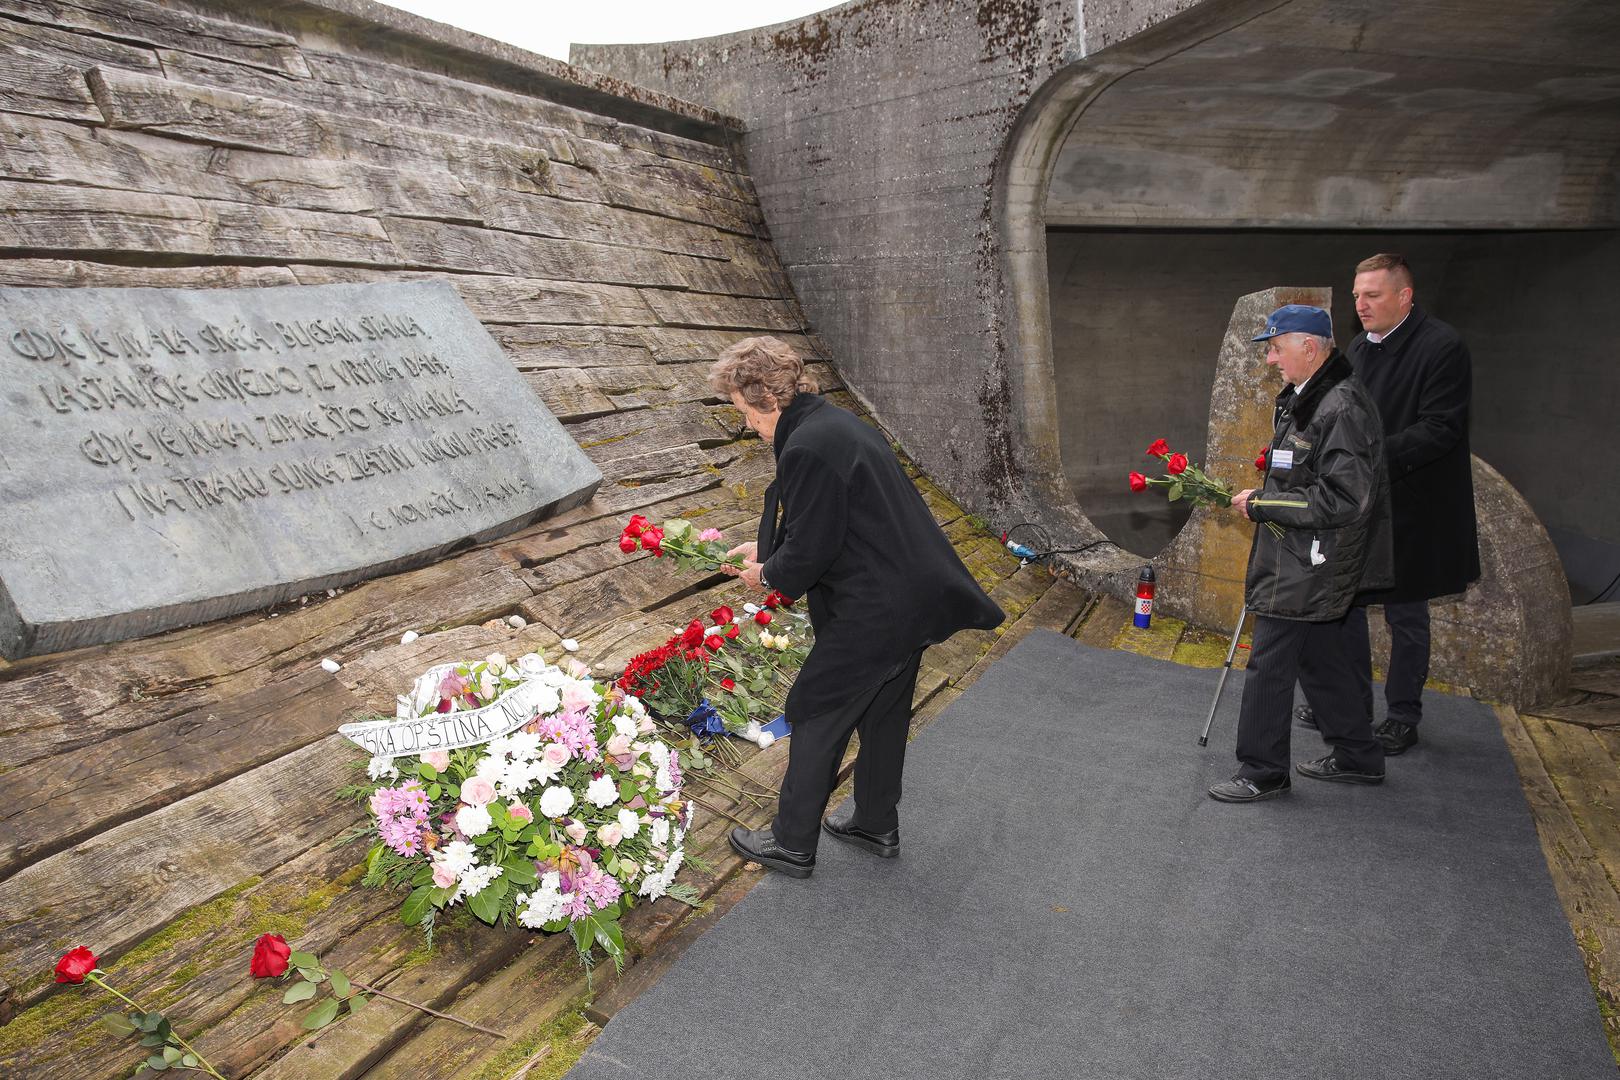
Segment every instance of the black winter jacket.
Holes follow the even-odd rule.
[[[1264,486],[1247,501],[1250,515],[1256,522],[1274,522],[1283,528],[1280,538],[1267,526],[1257,527],[1246,574],[1246,599],[1251,612],[1302,621],[1332,621],[1345,615],[1358,591],[1387,586],[1392,579],[1391,518],[1383,435],[1376,409],[1343,355],[1334,351],[1296,399],[1292,385],[1279,394]]]
[[[769,585],[792,597],[805,597],[817,639],[787,698],[787,716],[795,724],[839,706],[880,682],[913,653],[967,628],[990,629],[1005,617],[968,571],[881,433],[815,394],[799,392],[781,413],[773,436],[778,478],[767,491],[758,552]],[[778,498],[782,513],[780,526],[775,523]]]
[[[1393,588],[1366,598],[1369,602],[1412,602],[1460,592],[1480,576],[1469,435],[1471,363],[1468,349],[1454,329],[1415,306],[1401,325],[1380,343],[1371,343],[1363,332],[1347,349],[1354,371],[1380,413],[1386,440],[1395,544]]]

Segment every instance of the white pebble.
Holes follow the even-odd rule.
[[[418,639],[419,635],[416,631],[406,631],[401,637],[400,644],[408,644]]]
[[[524,629],[527,625],[526,621],[523,617],[516,615],[511,615],[506,621],[508,625],[515,629],[520,630]]]
[[[570,639],[563,639],[560,643],[561,647],[566,651],[570,653],[579,651],[579,644],[576,639],[568,638]]]
[[[341,664],[329,658],[326,658],[321,661],[321,667],[329,673],[337,673],[341,668]]]

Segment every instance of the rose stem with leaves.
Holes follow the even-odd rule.
[[[170,1035],[180,1047],[195,1057],[205,1072],[221,1080],[227,1080],[203,1056],[200,1052],[170,1027]],[[138,1012],[148,1012],[136,1002],[100,978],[101,973],[98,968],[85,975],[85,980],[93,983],[120,999]]]

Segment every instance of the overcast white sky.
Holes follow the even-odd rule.
[[[566,61],[570,42],[591,43],[658,42],[708,36],[768,25],[836,6],[832,0],[693,0],[684,3],[678,0],[386,0],[389,5]]]

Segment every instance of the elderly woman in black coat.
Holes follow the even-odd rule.
[[[777,814],[770,830],[733,829],[730,843],[743,857],[798,878],[811,875],[819,830],[886,858],[898,854],[898,802],[913,696],[922,650],[965,628],[994,628],[1005,616],[969,574],[879,431],[823,399],[793,347],[771,336],[741,340],[724,351],[709,373],[710,387],[740,409],[748,426],[773,445],[778,476],[767,490],[758,541],[734,548],[745,564],[729,571],[752,587],[805,598],[817,640],[788,697],[785,711],[793,731]],[[845,750],[854,732],[860,732],[853,805],[846,814],[820,821]]]

